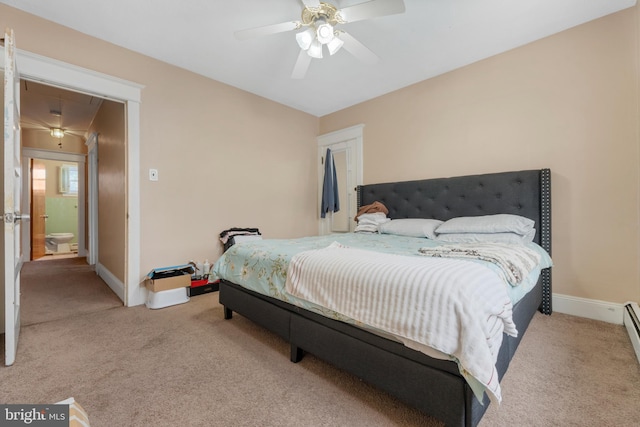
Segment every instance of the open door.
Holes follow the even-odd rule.
[[[31,159],[31,223],[31,259],[36,260],[46,255],[46,218],[47,220],[45,199],[46,191],[46,168],[44,163],[38,159]]]
[[[21,191],[21,161],[19,85],[19,75],[16,68],[14,36],[13,31],[8,29],[5,33],[4,45],[4,218],[4,269],[5,299],[5,362],[7,366],[12,365],[15,361],[20,329],[20,273],[22,265],[22,259],[20,225],[22,219],[28,219],[28,215],[21,215],[20,211]]]

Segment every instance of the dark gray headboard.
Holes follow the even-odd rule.
[[[504,213],[520,215],[535,220],[537,233],[534,240],[551,255],[551,202],[550,169],[541,169],[444,178],[364,185],[358,187],[358,207],[380,201],[389,209],[389,217],[393,219],[406,218],[432,218],[444,220],[462,216],[477,216]],[[548,282],[545,290],[547,302],[542,305],[543,312],[551,313],[550,290],[550,276],[548,270],[543,276],[543,280]],[[543,306],[548,303],[548,307]]]

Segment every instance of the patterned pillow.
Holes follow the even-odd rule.
[[[87,414],[80,404],[77,403],[73,397],[64,400],[56,403],[57,404],[65,405],[69,405],[69,427],[90,427],[89,419]]]

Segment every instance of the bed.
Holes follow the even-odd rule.
[[[308,352],[386,391],[400,400],[442,421],[448,426],[476,426],[491,403],[486,393],[480,402],[456,362],[433,357],[412,349],[393,338],[357,324],[323,315],[321,311],[293,304],[277,292],[253,291],[223,277],[220,281],[219,301],[224,306],[224,319],[232,319],[232,313],[236,312],[274,332],[290,343],[291,362],[298,362]],[[529,218],[535,222],[534,242],[551,254],[551,225],[550,170],[542,169],[412,181],[365,185],[358,187],[358,206],[364,206],[380,201],[388,208],[388,217],[393,219],[410,218],[431,218],[444,221],[460,217],[474,217],[498,214],[511,214]],[[502,378],[530,321],[537,310],[551,315],[551,268],[544,268],[530,290],[513,305],[513,319],[518,331],[517,338],[504,333],[495,365],[499,378]],[[287,269],[284,262],[276,268]],[[224,254],[216,265],[224,261]]]

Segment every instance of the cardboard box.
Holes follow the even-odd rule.
[[[147,277],[145,280],[145,285],[148,290],[155,292],[159,292],[177,288],[185,287],[189,287],[191,284],[191,275],[182,275],[157,279],[152,279]]]
[[[195,271],[193,266],[189,264],[151,269],[145,280],[145,285],[148,290],[154,292],[159,292],[184,287],[189,287],[191,284],[191,276]]]

